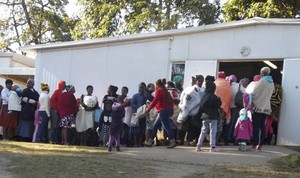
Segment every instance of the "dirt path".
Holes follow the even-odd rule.
[[[9,169],[8,164],[9,164],[9,160],[6,159],[2,157],[0,157],[0,177],[3,178],[12,178],[14,177],[11,173],[6,170]]]
[[[115,156],[134,159],[145,160],[145,165],[147,162],[156,164],[155,169],[159,169],[159,177],[181,177],[185,176],[190,175],[197,172],[200,173],[205,171],[216,166],[227,167],[247,167],[249,166],[264,167],[268,168],[270,165],[269,160],[280,157],[290,155],[288,154],[297,153],[297,152],[287,148],[279,146],[265,146],[262,152],[252,152],[248,151],[242,152],[238,151],[236,146],[228,146],[220,147],[221,152],[210,153],[208,148],[204,148],[204,150],[200,152],[195,152],[193,147],[185,147],[181,146],[174,149],[167,149],[163,147],[141,148],[125,148],[123,152],[115,154],[109,156]]]

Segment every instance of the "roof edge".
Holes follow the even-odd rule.
[[[20,51],[34,51],[46,49],[65,48],[94,45],[115,43],[128,41],[141,40],[152,38],[157,38],[168,37],[176,35],[182,35],[190,33],[195,33],[209,31],[221,30],[253,25],[259,24],[272,25],[300,25],[300,19],[267,19],[256,17],[253,18],[239,21],[228,22],[215,24],[205,25],[194,27],[178,29],[171,30],[161,31],[139,34],[128,35],[115,37],[100,38],[94,39],[76,41],[62,42],[46,44],[36,45],[31,45],[20,47]]]

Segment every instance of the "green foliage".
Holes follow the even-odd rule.
[[[217,22],[220,10],[219,5],[219,0],[214,3],[211,3],[207,0],[79,0],[80,5],[83,7],[83,12],[81,20],[77,23],[75,28],[72,32],[73,37],[76,39],[80,39],[105,37],[128,34],[133,34],[143,32],[176,29],[184,26],[209,24]]]
[[[1,3],[2,7],[6,9],[10,13],[8,17],[1,18],[0,27],[1,31],[0,35],[1,39],[0,42],[10,45],[15,44],[19,46],[30,44],[39,44],[60,41],[68,41],[72,40],[70,31],[75,25],[75,21],[69,18],[64,10],[64,8],[68,2],[67,0],[45,0],[41,1],[31,0],[9,0]]]
[[[298,0],[229,0],[225,5],[222,10],[223,12],[225,21],[232,21],[239,20],[256,17],[269,18],[295,18],[299,17],[300,13],[300,1]]]

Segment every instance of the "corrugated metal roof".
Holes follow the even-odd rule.
[[[61,42],[48,44],[34,45],[20,47],[20,51],[34,51],[47,49],[64,48],[95,45],[115,43],[121,42],[141,40],[166,37],[170,37],[176,35],[182,35],[186,34],[202,32],[207,31],[211,31],[227,29],[236,28],[245,26],[260,25],[300,25],[300,19],[267,19],[256,17],[254,18],[238,21],[206,25],[195,27],[186,28],[171,30],[161,31],[148,33],[138,34],[123,36],[103,38],[92,39],[86,40],[66,42]]]

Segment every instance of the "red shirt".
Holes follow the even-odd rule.
[[[71,114],[75,114],[78,110],[78,108],[77,101],[74,95],[70,92],[65,92],[60,95],[59,109],[59,113],[61,117],[67,116],[67,115]]]
[[[164,109],[169,108],[173,109],[174,104],[173,101],[173,100],[168,91],[165,91],[162,87],[158,87],[155,92],[155,96],[153,100],[150,104],[147,109],[148,113],[153,107],[156,107],[158,113]],[[169,97],[169,101],[167,101],[167,97]]]

